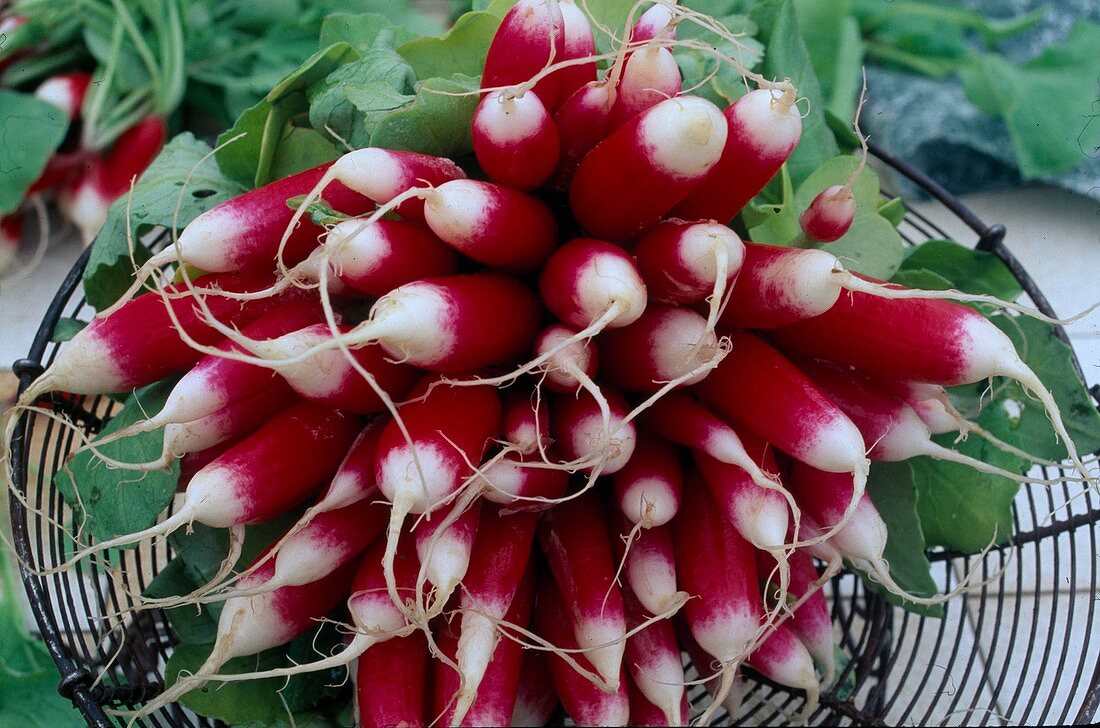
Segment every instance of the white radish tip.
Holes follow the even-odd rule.
[[[740,270],[744,260],[745,246],[739,236],[727,226],[716,223],[697,223],[689,226],[681,233],[680,250],[680,260],[696,277],[700,282],[715,283],[717,271],[716,256],[717,250],[724,250],[727,258],[727,270],[731,278]]]
[[[727,140],[727,125],[721,111],[711,102],[698,97],[682,96],[661,102],[644,113],[638,131],[638,143],[648,149],[650,162],[672,177],[683,179],[700,179],[718,162]]]
[[[613,305],[619,305],[619,312],[612,321],[607,324],[607,328],[624,327],[634,322],[644,313],[647,302],[647,292],[644,282],[632,261],[619,255],[594,252],[578,272],[576,283],[577,298],[582,310],[593,313],[592,320],[596,319]]]
[[[789,93],[781,89],[758,89],[747,94],[739,99],[730,107],[737,122],[743,129],[744,138],[750,141],[760,154],[768,158],[786,157],[799,140],[802,129],[802,120],[797,107],[787,98]]]

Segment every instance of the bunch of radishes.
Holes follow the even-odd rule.
[[[1081,475],[1086,474],[1051,397],[996,326],[963,304],[852,275],[828,252],[744,243],[727,224],[775,174],[799,142],[801,122],[791,84],[764,82],[723,110],[682,90],[673,55],[676,24],[704,18],[662,1],[643,14],[601,75],[588,17],[570,0],[520,0],[504,19],[489,51],[472,132],[483,181],[449,160],[371,147],[255,190],[206,212],[138,273],[157,293],[124,299],[77,335],[21,400],[27,406],[46,392],[120,392],[183,373],[161,412],[111,438],[164,428],[164,455],[152,463],[109,465],[157,469],[183,457],[183,495],[173,515],[147,531],[99,543],[63,563],[198,523],[230,530],[232,549],[216,579],[192,595],[142,603],[147,607],[223,601],[216,646],[207,663],[137,712],[144,715],[210,680],[242,680],[357,664],[358,708],[361,724],[544,725],[560,702],[573,720],[584,725],[671,725],[689,720],[682,653],[689,653],[715,695],[703,723],[721,706],[740,664],[807,694],[810,706],[835,672],[832,627],[814,556],[834,569],[845,559],[900,596],[883,557],[887,529],[864,490],[869,462],[932,455],[1002,472],[932,442],[930,434],[966,427],[942,387],[1011,376],[1042,400]],[[218,675],[225,661],[287,643],[345,602],[353,636],[341,652],[313,663],[259,673]],[[233,574],[245,528],[309,503],[303,518],[242,573]],[[855,214],[840,190],[826,190],[802,220],[811,239],[837,239]],[[326,231],[307,214],[320,197],[349,218]],[[178,281],[165,287],[156,272],[175,262]],[[366,321],[350,314],[363,299],[375,300]]]

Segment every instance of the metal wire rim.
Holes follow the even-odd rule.
[[[1038,694],[1045,681],[1037,680],[1029,696],[1018,688],[1003,717],[969,694],[975,678],[992,678],[989,662],[1002,648],[1010,654],[1022,640],[1013,627],[1005,645],[1000,629],[987,644],[977,642],[987,622],[999,628],[1007,616],[1020,626],[1023,596],[1018,583],[1012,596],[1003,577],[977,595],[963,595],[948,603],[944,620],[925,619],[897,609],[865,590],[852,574],[841,574],[828,588],[842,649],[851,659],[836,683],[855,680],[849,697],[826,691],[811,724],[893,725],[903,722],[928,723],[934,716],[945,722],[964,715],[963,723],[985,725],[995,721],[1089,724],[1100,707],[1100,647],[1086,637],[1083,644],[1069,644],[1075,609],[1069,609],[1062,654],[1051,657],[1056,619],[1051,619],[1045,650],[1034,632],[1026,640],[1026,664],[1012,665],[1019,671],[1052,669],[1056,686],[1064,674],[1080,677],[1070,698],[1081,696],[1075,711],[1069,699],[1059,708]],[[96,629],[87,615],[127,605],[126,597],[102,581],[98,567],[81,563],[75,570],[76,578],[59,575],[40,577],[21,567],[21,575],[38,627],[61,676],[58,688],[93,726],[116,726],[103,707],[134,707],[162,691],[163,662],[175,641],[162,611],[145,612],[121,626],[120,635]],[[1040,503],[1028,492],[1025,509],[1016,504],[1017,534],[1008,546],[985,557],[984,577],[1004,566],[1010,555],[1016,555],[1016,580],[1023,578],[1023,554],[1034,548],[1036,585],[1042,577],[1039,549],[1069,535],[1071,562],[1065,575],[1056,557],[1052,582],[1057,587],[1064,576],[1069,576],[1068,600],[1086,595],[1085,635],[1093,633],[1098,570],[1095,560],[1086,583],[1079,583],[1076,565],[1077,549],[1098,554],[1100,502],[1088,494],[1082,507],[1049,525],[1037,525],[1040,515],[1075,494],[1066,483]],[[14,485],[57,518],[67,510],[51,482],[75,436],[48,420],[24,414],[11,445]],[[903,161],[872,145],[871,153],[935,197],[979,237],[976,247],[996,255],[1011,271],[1038,309],[1053,316],[1049,303],[1004,242],[1005,231],[1002,225],[988,226],[939,185]],[[28,356],[13,365],[21,394],[56,356],[57,345],[50,346],[54,327],[63,314],[87,311],[82,296],[74,299],[89,253],[85,251],[64,281],[46,313]],[[44,547],[52,554],[68,544],[37,514],[31,516],[15,496],[10,498],[12,528],[20,565],[46,563]],[[803,704],[802,696],[758,678],[737,716],[742,723],[784,724],[797,715]],[[108,397],[52,397],[52,407],[67,414],[90,433],[106,424],[112,405]],[[127,552],[127,567],[139,575],[136,586],[145,588],[144,570],[154,575],[171,556],[162,541],[149,549]],[[949,237],[927,218],[909,209],[902,234],[908,240]],[[146,718],[146,725],[212,725],[175,705]],[[951,567],[965,556],[941,550],[930,553],[930,559],[943,569],[943,587],[957,577]],[[899,648],[905,640],[922,645],[931,639],[937,663],[925,665]],[[961,647],[961,625],[973,599],[978,602],[978,615],[969,652]],[[35,491],[27,490],[33,447],[27,432],[42,427]],[[995,693],[1010,687],[1009,671],[1002,668],[993,688]],[[113,656],[115,668],[100,682],[95,673]],[[1065,669],[1071,649],[1078,653],[1078,666]],[[955,684],[955,668],[963,670],[961,685]],[[1061,590],[1055,590],[1052,609],[1058,608]],[[1069,343],[1065,331],[1058,327],[1058,337]],[[1005,609],[1006,595],[1015,607]],[[99,635],[89,644],[86,634]]]

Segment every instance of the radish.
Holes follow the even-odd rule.
[[[623,563],[626,583],[645,609],[652,614],[664,614],[686,596],[677,590],[676,565],[671,527],[667,525],[652,527],[638,531],[621,515],[612,521],[611,540],[617,562]],[[629,545],[625,541],[632,538]]]
[[[381,347],[369,346],[353,350],[350,358],[338,349],[317,350],[332,339],[334,334],[327,323],[307,327],[270,341],[256,342],[248,346],[253,352],[272,362],[272,367],[302,398],[324,405],[360,414],[371,414],[384,411],[390,398],[402,398],[422,375],[415,367],[393,362]],[[339,333],[346,334],[353,329],[346,325],[338,327]],[[280,363],[316,351],[290,364]],[[375,382],[369,382],[364,372],[368,373]]]
[[[555,62],[566,56],[564,19],[558,3],[545,0],[519,0],[505,15],[490,45],[485,61],[481,84],[483,89],[498,89],[524,84]],[[554,108],[559,97],[561,80],[559,74],[551,73],[535,83],[534,90],[547,108]]]
[[[597,53],[593,31],[587,15],[579,8],[574,0],[561,0],[558,4],[563,20],[563,60],[577,60],[586,59],[582,63],[561,68],[555,74],[558,85],[557,94],[559,101],[567,99],[580,88],[596,79],[598,70],[596,60],[591,60]]]
[[[623,468],[612,476],[616,500],[621,511],[631,523],[650,528],[668,523],[678,510],[682,491],[682,475],[679,451],[665,440],[643,432],[639,437],[635,453]]]
[[[429,657],[426,639],[422,633],[414,632],[407,636],[394,638],[374,645],[359,656],[356,671],[356,684],[358,725],[362,728],[387,728],[400,725],[410,728],[421,728],[427,724],[425,717],[427,704],[425,694],[429,679]]]
[[[770,329],[818,315],[832,308],[843,290],[836,273],[841,268],[838,258],[829,253],[814,249],[786,248],[745,242],[745,259],[740,273],[731,291],[729,302],[721,318],[722,324],[730,328]]]
[[[347,591],[356,570],[350,564],[315,582],[300,586],[287,586],[256,596],[231,599],[224,604],[218,620],[217,635],[212,652],[200,668],[190,675],[178,675],[176,683],[135,711],[117,711],[112,714],[137,718],[154,713],[193,689],[198,689],[211,679],[237,679],[239,676],[217,675],[220,667],[233,658],[253,655],[289,642],[309,629],[334,608]],[[272,575],[275,566],[271,562],[253,575],[246,586],[256,586]]]
[[[571,719],[578,725],[601,726],[626,726],[629,720],[629,701],[621,669],[617,670],[614,683],[617,687],[612,693],[599,687],[565,660],[561,653],[547,657],[549,670],[555,689]],[[572,615],[567,607],[575,604],[567,597],[563,598],[552,581],[544,579],[539,590],[535,620],[538,634],[560,650],[577,650],[578,640],[570,626]],[[571,654],[570,658],[580,668],[591,674],[593,652]]]
[[[540,728],[548,724],[557,709],[558,700],[549,671],[548,662],[550,658],[543,651],[532,649],[524,651],[520,672],[520,681],[517,698],[511,719],[507,724],[519,728]]]
[[[453,720],[460,723],[479,697],[479,687],[500,644],[512,640],[500,640],[497,621],[505,619],[517,599],[527,599],[526,612],[530,610],[530,593],[533,589],[530,577],[524,578],[529,563],[537,518],[535,514],[521,513],[505,516],[496,508],[485,508],[483,523],[474,542],[474,547],[460,602],[462,612],[459,637],[455,655],[462,681],[453,709]]]
[[[92,80],[91,75],[85,72],[73,72],[54,75],[43,82],[35,89],[34,97],[52,104],[66,113],[71,122],[79,118],[87,90]]]
[[[856,214],[856,203],[849,185],[834,185],[826,188],[815,197],[799,217],[799,224],[803,234],[810,242],[827,243],[837,241],[849,231]]]
[[[604,390],[608,411],[603,411],[601,404],[586,392],[576,396],[562,395],[554,400],[551,431],[563,454],[570,459],[572,465],[591,470],[596,473],[610,475],[622,469],[630,459],[635,449],[637,435],[635,426],[627,420],[628,406],[625,400],[614,391]]]
[[[567,189],[579,165],[586,155],[607,137],[610,130],[611,114],[616,96],[614,87],[607,78],[588,82],[569,95],[555,113],[553,119],[560,140],[559,162],[552,179],[553,187],[562,190]]]
[[[415,542],[418,558],[423,567],[423,575],[435,589],[435,601],[440,609],[447,603],[451,595],[466,574],[469,566],[476,533],[479,527],[480,503],[475,501],[471,506],[450,518],[441,517],[420,523],[414,530]]]
[[[23,234],[23,216],[21,212],[17,211],[6,216],[0,217],[0,274],[6,271],[16,259]]]
[[[486,95],[475,110],[472,125],[473,147],[481,168],[490,179],[498,183],[523,190],[533,190],[545,183],[558,165],[560,150],[558,132],[550,115],[537,94],[531,92],[518,95],[505,91]]]
[[[679,68],[670,50],[660,46],[649,46],[630,53],[623,66],[618,80],[616,101],[611,113],[610,129],[616,129],[644,111],[667,99],[675,98],[681,93],[682,83]]]
[[[535,349],[538,357],[549,356],[544,369],[545,375],[543,383],[554,392],[565,393],[577,392],[582,387],[595,396],[598,387],[593,380],[597,369],[597,349],[582,338],[578,338],[577,331],[555,323],[543,331],[536,342]]]
[[[667,391],[674,386],[688,386],[703,380],[725,355],[713,331],[708,331],[706,319],[689,309],[650,302],[641,317],[629,325],[603,332],[599,339],[599,352],[602,376],[608,382],[624,390],[649,394]]]
[[[292,277],[302,275],[312,281],[320,280],[319,266],[328,264],[331,279],[368,296],[380,297],[402,285],[426,278],[455,274],[457,263],[455,253],[422,224],[399,220],[381,219],[369,224],[357,219],[339,222],[329,231],[325,244],[292,270]]]
[[[471,703],[464,703],[464,692],[470,689],[468,683],[462,688],[457,674],[448,666],[437,662],[436,679],[436,712],[447,726],[497,726],[508,725],[517,701],[524,647],[514,639],[499,639],[491,650],[485,671],[479,676],[477,688],[470,693]],[[525,629],[530,622],[535,590],[534,570],[527,568],[514,589],[514,596],[503,618],[505,623]],[[441,640],[442,651],[449,657],[458,654],[463,633],[457,639]],[[457,697],[457,701],[451,708],[443,705],[453,697]]]
[[[747,659],[747,665],[758,671],[769,679],[782,685],[806,691],[807,701],[803,714],[807,716],[813,713],[817,706],[821,687],[815,675],[813,660],[807,649],[800,640],[789,623],[784,622],[776,625],[766,634]]]
[[[269,520],[284,513],[306,499],[335,471],[358,432],[355,422],[348,416],[308,403],[302,403],[285,410],[260,429],[223,454],[196,474],[187,487],[182,505],[170,516],[158,524],[142,531],[107,540],[78,552],[59,569],[64,569],[91,554],[169,534],[180,527],[195,522],[217,528],[236,528]],[[301,458],[298,449],[303,441],[311,442],[309,458]]]
[[[684,614],[693,637],[706,652],[723,664],[722,684],[715,701],[700,721],[703,725],[729,692],[736,665],[743,660],[760,634],[764,612],[759,590],[752,546],[740,536],[722,515],[699,481],[699,474],[689,475],[680,512],[672,524],[676,547],[677,570],[681,587],[693,597],[684,605]]]
[[[85,245],[89,244],[106,222],[109,208],[112,202],[129,192],[132,184],[152,162],[164,144],[167,134],[166,122],[161,116],[148,116],[123,133],[114,144],[106,157],[93,157],[90,165],[79,179],[64,188],[59,203],[64,213],[81,231]]]
[[[547,408],[540,398],[535,398],[529,393],[518,390],[507,390],[503,397],[503,424],[502,429],[505,441],[520,455],[531,455],[541,451],[550,446],[549,429],[549,418]],[[540,341],[547,335],[540,335]]]
[[[656,706],[647,699],[633,680],[628,677],[626,681],[626,686],[629,698],[629,725],[641,727],[656,726],[688,725],[687,703],[685,695],[683,703],[683,719],[676,722],[670,722],[668,717]]]
[[[480,474],[474,477],[474,487],[481,489],[484,500],[507,507],[511,511],[541,511],[551,507],[565,494],[568,486],[569,475],[563,468],[546,466],[546,462],[555,462],[553,450],[544,454],[549,459],[543,462],[541,456],[508,454],[495,458],[480,469]]]
[[[671,619],[663,619],[652,623],[631,635],[627,640],[625,656],[626,667],[632,682],[650,703],[656,705],[667,720],[666,725],[687,725],[685,681],[680,649]],[[623,594],[628,626],[633,631],[647,620],[644,608],[629,590],[624,590]],[[632,713],[632,724],[636,719]]]
[[[801,114],[796,106],[797,90],[786,81],[773,87],[754,90],[737,99],[723,113],[728,133],[722,136],[724,146],[719,159],[700,184],[696,185],[685,198],[671,209],[673,215],[688,220],[713,220],[727,223],[768,183],[790,156],[800,139],[802,130]]]
[[[630,34],[630,43],[641,43],[658,38],[675,39],[675,33],[674,16],[671,8],[676,2],[657,2],[642,14],[633,27]]]
[[[425,219],[432,231],[449,246],[467,257],[491,267],[513,272],[532,272],[541,266],[557,242],[557,224],[551,210],[537,198],[515,189],[483,181],[461,179],[447,182],[425,194]]]
[[[631,324],[641,316],[646,306],[646,289],[632,257],[615,245],[595,239],[577,238],[558,248],[546,263],[540,275],[539,284],[542,300],[552,314],[565,324],[582,330],[576,338],[590,338],[606,328],[622,327]]]
[[[695,452],[694,459],[713,500],[730,523],[742,537],[758,548],[773,554],[780,562],[786,583],[786,566],[784,552],[791,511],[788,501],[790,497],[785,491],[758,487],[744,470],[737,466],[718,461],[701,452]],[[749,443],[761,445],[758,463],[764,469],[777,473],[778,468],[773,455],[767,446],[754,438]]]
[[[333,180],[354,190],[378,205],[387,205],[412,187],[438,187],[450,181],[467,178],[464,170],[450,159],[413,152],[373,148],[350,151],[333,163],[326,176],[317,183],[316,188],[323,188]],[[424,200],[413,197],[399,202],[394,211],[404,219],[416,222],[424,222]],[[362,208],[354,213],[361,214],[368,210]]]
[[[20,402],[27,403],[50,391],[65,391],[77,394],[92,394],[122,392],[146,385],[193,366],[203,355],[181,338],[181,328],[187,337],[206,345],[219,344],[223,335],[202,321],[190,296],[175,297],[165,300],[155,295],[145,295],[128,301],[109,316],[96,318],[63,347],[46,373],[24,392]],[[234,325],[243,325],[268,311],[279,299],[244,304],[216,295],[207,305],[212,314]],[[232,291],[253,290],[266,284],[270,278],[269,274],[262,275],[207,275],[199,279],[204,285]],[[185,286],[170,286],[165,290],[169,296],[187,291]]]
[[[496,436],[500,430],[501,410],[499,398],[494,389],[482,387],[431,386],[440,380],[429,376],[414,388],[410,402],[399,409],[399,418],[388,423],[383,429],[378,442],[375,459],[375,474],[379,488],[392,505],[384,563],[387,584],[395,603],[399,603],[395,590],[393,564],[402,524],[408,513],[425,514],[439,508],[449,496],[455,493],[472,470],[472,465],[481,461],[490,439]],[[415,604],[420,605],[420,593],[418,588]]]
[[[710,101],[692,96],[683,96],[661,102],[628,121],[586,156],[578,168],[569,189],[570,207],[578,223],[591,235],[610,240],[629,240],[651,228],[702,181],[718,161],[726,141],[726,125],[721,113]]]
[[[626,624],[622,596],[616,583],[611,549],[606,530],[604,509],[594,495],[590,493],[561,504],[545,513],[539,528],[539,541],[569,613],[568,620],[577,643],[597,670],[607,688],[613,691],[620,688],[620,675],[625,647]],[[588,721],[570,709],[570,713],[580,724]],[[558,692],[568,704],[569,698],[559,685]]]
[[[789,624],[812,656],[822,668],[824,686],[831,685],[835,676],[836,665],[835,654],[836,646],[830,610],[823,591],[818,584],[820,576],[810,556],[802,549],[794,549],[787,557],[790,572],[789,595],[801,602],[795,609]],[[758,575],[763,576],[775,568],[774,559],[757,550],[756,557]],[[777,596],[784,597],[781,590]]]
[[[1088,478],[1088,472],[1062,420],[1060,410],[1052,395],[1016,352],[1009,337],[974,309],[954,302],[932,299],[889,299],[854,291],[820,316],[801,321],[774,332],[773,339],[786,350],[856,367],[872,376],[925,382],[947,386],[973,383],[995,376],[1010,377],[1039,399],[1051,420],[1054,431],[1064,442],[1069,458],[1082,476]]]
[[[853,484],[853,496],[849,506],[852,511],[864,491],[869,465],[865,453],[867,448],[856,425],[783,355],[757,337],[746,332],[734,332],[731,352],[707,379],[696,386],[700,399],[722,415],[736,422],[757,437],[772,444],[796,459],[828,472],[847,473]]]

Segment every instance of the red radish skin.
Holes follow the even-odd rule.
[[[27,200],[37,193],[61,187],[63,193],[69,194],[67,190],[71,189],[74,177],[88,169],[96,155],[83,149],[77,149],[69,152],[56,151],[47,162],[46,166],[38,178],[33,182],[24,195]]]
[[[610,128],[614,130],[644,111],[667,99],[673,98],[681,94],[682,84],[679,68],[670,50],[660,46],[651,46],[632,52],[626,61],[617,85],[617,96],[611,115]]]
[[[832,308],[841,296],[842,288],[835,274],[840,264],[836,257],[824,251],[812,249],[786,248],[745,242],[746,255],[741,271],[732,289],[729,301],[720,322],[728,328],[771,329],[822,314]]]
[[[453,275],[457,269],[456,254],[427,228],[421,224],[406,221],[383,219],[368,224],[361,220],[349,220],[338,223],[330,230],[323,247],[318,249],[293,272],[319,281],[320,265],[329,265],[329,279],[338,281],[349,288],[372,297],[380,297],[402,285],[426,278]]]
[[[615,241],[631,240],[652,227],[703,180],[718,161],[726,142],[727,128],[721,113],[711,102],[692,96],[681,96],[655,105],[628,121],[585,157],[577,170],[569,189],[570,207],[579,224],[592,236]],[[711,216],[694,217],[679,215],[693,219],[706,219]]]
[[[536,342],[535,348],[537,357],[549,356],[544,370],[545,374],[543,382],[549,390],[560,393],[573,393],[582,388],[592,391],[598,364],[597,349],[588,342],[577,337],[578,332],[565,326],[554,324],[545,329]]]
[[[522,190],[532,190],[543,185],[558,166],[560,147],[558,132],[550,115],[537,94],[531,93],[515,96],[508,91],[486,95],[475,110],[472,126],[473,147],[479,164],[488,177],[495,182]]]
[[[312,510],[320,512],[344,507],[373,496],[377,491],[377,484],[374,471],[377,445],[386,421],[377,417],[361,431],[351,446],[326,490]]]
[[[605,331],[598,339],[602,378],[619,389],[650,394],[666,390],[670,386],[689,386],[703,380],[723,356],[716,335],[707,329],[707,320],[690,309],[651,302],[641,316],[630,325]]]
[[[407,636],[394,638],[375,645],[359,656],[356,671],[356,684],[358,725],[362,728],[389,728],[400,725],[410,728],[423,728],[426,724],[426,687],[429,681],[429,658],[426,638],[421,632],[415,632]]]
[[[804,710],[806,715],[812,714],[817,705],[821,687],[814,672],[814,666],[812,657],[788,622],[783,622],[778,624],[766,635],[748,658],[747,664],[769,679],[782,685],[807,691],[807,704]]]
[[[36,98],[52,104],[66,113],[70,121],[78,119],[80,115],[86,93],[92,79],[90,74],[83,72],[73,72],[53,76],[40,84],[35,90],[34,94]]]
[[[799,224],[804,236],[811,241],[821,243],[835,242],[845,235],[851,227],[856,214],[856,203],[851,191],[846,185],[834,185],[825,189],[815,197],[799,217]]]
[[[576,466],[610,475],[622,469],[630,459],[635,449],[637,433],[633,423],[625,420],[630,411],[626,401],[620,394],[605,388],[604,393],[609,408],[607,418],[596,400],[586,392],[576,396],[563,395],[556,398],[552,408],[551,431],[563,454]]]
[[[96,318],[63,347],[48,371],[25,392],[21,401],[28,402],[49,391],[66,391],[78,394],[122,392],[154,382],[193,366],[204,355],[182,339],[173,317],[188,337],[204,345],[217,345],[224,336],[203,321],[191,296],[170,298],[167,302],[157,295],[145,295],[127,301],[109,316]],[[242,303],[220,296],[213,296],[206,302],[212,314],[222,321],[232,325],[244,325],[271,309],[280,299]],[[270,275],[229,275],[206,275],[198,280],[202,285],[233,291],[247,291],[262,288],[270,282]],[[187,292],[186,286],[167,286],[168,295]],[[170,306],[175,317],[167,311]]]
[[[597,51],[593,31],[587,16],[577,5],[575,0],[561,0],[558,4],[563,17],[564,51],[562,60],[589,59],[596,55]],[[567,99],[580,88],[596,79],[598,70],[596,61],[593,60],[562,68],[555,73],[558,83],[557,96],[560,101]]]
[[[414,531],[417,554],[428,582],[435,588],[434,599],[439,608],[446,604],[454,590],[466,575],[469,565],[475,537],[479,526],[480,502],[475,502],[453,520],[440,513],[434,519],[422,521]]]
[[[633,685],[637,687],[648,701],[654,704],[665,717],[667,725],[687,725],[685,681],[680,648],[671,619],[663,619],[654,622],[631,635],[627,640],[625,663]],[[627,589],[623,594],[629,628],[634,631],[649,618],[640,602]]]
[[[796,549],[787,556],[790,572],[789,594],[802,601],[790,619],[790,626],[822,669],[823,678],[822,682],[826,687],[832,684],[835,674],[836,664],[835,655],[836,645],[830,610],[823,590],[815,585],[820,576],[810,556],[802,549]],[[770,573],[775,567],[775,560],[759,550],[756,554],[758,575],[762,577]]]
[[[639,240],[633,251],[651,299],[660,302],[681,305],[700,303],[716,292],[720,279],[729,287],[737,277],[745,257],[745,245],[737,234],[726,226],[715,223],[690,223],[678,220],[669,220],[661,223]]]
[[[547,656],[548,666],[554,687],[570,717],[579,725],[602,726],[624,726],[629,724],[629,702],[625,677],[620,670],[616,675],[615,683],[618,687],[612,694],[598,688],[558,654]],[[554,646],[564,650],[577,650],[579,645],[570,625],[572,619],[567,604],[572,605],[568,597],[563,598],[550,580],[543,580],[538,594],[535,621],[538,634]],[[569,655],[581,668],[593,672],[590,653],[573,652]]]
[[[639,437],[635,453],[624,467],[612,476],[616,500],[620,510],[632,523],[648,528],[667,524],[678,511],[682,490],[682,472],[679,453],[677,449],[662,439],[643,432]]]
[[[527,600],[525,620],[529,617],[531,594],[534,587],[524,575],[528,568],[537,520],[536,514],[522,513],[504,516],[498,508],[485,508],[484,523],[476,538],[468,572],[460,599],[461,616],[460,629],[455,658],[464,682],[453,706],[454,720],[461,721],[479,698],[479,687],[500,644],[512,641],[499,636],[496,621],[507,618],[516,599]]]
[[[665,613],[685,596],[678,590],[673,539],[670,525],[656,526],[638,531],[627,552],[624,541],[634,529],[624,517],[620,517],[611,532],[611,541],[617,562],[624,562],[623,572],[627,585],[648,612],[655,615]]]
[[[728,107],[723,114],[727,127],[720,159],[709,171],[704,180],[693,188],[683,201],[672,208],[672,214],[683,219],[728,222],[768,183],[790,156],[800,139],[802,130],[801,115],[795,104],[797,93],[788,83],[787,88],[759,89],[745,94]]]
[[[791,514],[786,494],[780,491],[761,487],[754,483],[750,475],[740,467],[718,461],[701,452],[695,452],[694,459],[713,501],[741,536],[760,549],[781,554],[785,544]],[[757,462],[762,468],[771,472],[778,472],[778,467],[770,450],[766,450]]]
[[[560,144],[559,163],[552,179],[553,187],[562,190],[566,190],[583,158],[609,134],[611,114],[615,98],[614,88],[606,78],[589,82],[572,93],[554,114],[554,122],[558,131]]]
[[[557,225],[551,210],[540,200],[521,191],[493,183],[474,180],[455,180],[443,184],[426,194],[425,217],[427,224],[440,239],[462,255],[491,267],[512,272],[530,272],[539,269],[557,242]]]
[[[520,673],[520,681],[517,698],[511,719],[508,724],[517,728],[540,728],[548,724],[556,711],[559,702],[549,671],[548,663],[550,658],[544,651],[531,649],[524,652]]]
[[[482,75],[482,89],[495,89],[525,84],[548,66],[565,58],[565,33],[563,16],[558,3],[541,0],[520,0],[505,15],[489,47]],[[534,89],[548,109],[555,107],[560,94],[560,76],[552,72],[536,83]]]
[[[1039,399],[1050,417],[1054,431],[1066,446],[1068,456],[1082,476],[1088,477],[1088,471],[1064,425],[1058,405],[1037,376],[1021,359],[1008,336],[978,312],[964,305],[946,300],[914,298],[885,298],[853,290],[822,315],[777,330],[771,336],[777,344],[789,351],[856,367],[870,376],[916,381],[948,386],[974,383],[996,376],[1006,376],[1016,381]]]
[[[483,499],[504,506],[513,511],[541,511],[551,507],[564,495],[568,487],[569,475],[565,470],[554,467],[546,467],[541,455],[518,456],[514,454],[508,454],[482,467],[481,474],[474,479],[474,487],[481,489]],[[556,454],[552,450],[545,453],[549,462],[556,462]]]
[[[546,263],[540,275],[539,284],[542,299],[548,310],[564,324],[583,330],[593,330],[593,335],[603,329],[628,325],[641,317],[646,305],[646,291],[644,283],[631,256],[615,245],[599,240],[587,238],[577,238],[558,248]]]
[[[269,341],[252,343],[251,348],[254,353],[273,361],[272,368],[304,399],[331,407],[359,414],[372,414],[384,411],[387,403],[341,350],[332,348],[317,351],[318,347],[332,340],[333,334],[328,324],[316,324]],[[391,399],[401,399],[422,375],[416,368],[394,362],[380,346],[367,346],[351,351],[354,361],[374,378],[379,388]],[[291,364],[281,364],[277,362],[292,359],[310,351],[318,352]],[[352,331],[350,326],[339,326],[340,334]]]
[[[467,178],[465,172],[453,160],[414,152],[391,150],[371,147],[346,153],[332,165],[330,176],[338,182],[337,189],[344,185],[379,205],[387,204],[406,191],[416,187],[438,187],[450,181]],[[424,200],[413,197],[400,203],[394,210],[404,219],[416,222],[424,222]],[[348,209],[349,214],[363,214],[365,209],[353,212]]]
[[[578,645],[586,650],[585,657],[591,662],[610,689],[618,689],[625,647],[626,621],[621,591],[615,581],[615,568],[605,523],[605,511],[592,493],[559,505],[544,514],[538,531],[540,544],[569,613],[568,620]],[[581,724],[586,722],[581,716],[569,711]],[[559,688],[559,694],[568,701],[568,696]]]

